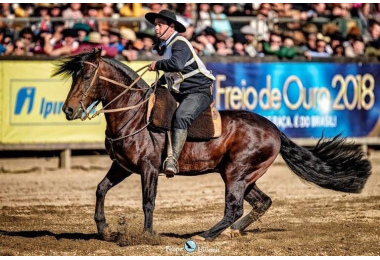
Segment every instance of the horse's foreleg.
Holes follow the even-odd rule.
[[[158,175],[158,171],[144,171],[146,172],[141,174],[142,191],[143,201],[144,221],[144,232],[149,232],[150,234],[154,234],[153,229],[153,213],[155,206],[155,202],[157,191]]]
[[[127,171],[122,168],[115,162],[114,162],[108,172],[104,179],[98,184],[96,192],[96,203],[95,214],[94,218],[96,223],[98,232],[104,240],[109,240],[110,236],[110,232],[107,227],[104,211],[104,207],[105,197],[108,191],[113,187],[114,187],[122,181],[133,173]]]
[[[245,181],[237,181],[230,184],[226,182],[225,206],[224,218],[213,227],[209,230],[201,234],[200,236],[208,240],[212,240],[227,228],[229,227],[237,220],[243,215],[244,192],[246,184]]]
[[[247,189],[245,199],[252,207],[253,208],[250,213],[249,213],[237,222],[232,225],[231,228],[233,230],[237,230],[240,232],[244,231],[248,226],[259,219],[270,207],[272,203],[272,200],[256,186],[255,182],[254,184]]]

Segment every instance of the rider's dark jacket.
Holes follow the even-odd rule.
[[[186,38],[179,36],[177,32],[176,32],[166,41],[167,47],[163,55],[163,59],[156,62],[156,68],[165,72],[163,76],[159,79],[161,84],[168,84],[169,89],[174,92],[181,94],[197,93],[207,91],[209,91],[212,84],[215,78],[206,68],[195,52],[191,44]],[[176,82],[180,82],[177,85]]]

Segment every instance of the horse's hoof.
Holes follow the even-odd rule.
[[[221,233],[218,237],[218,238],[222,238],[222,239],[224,238],[231,239],[235,237],[238,237],[242,235],[240,231],[239,230],[231,229],[230,227],[228,228]]]
[[[111,235],[112,233],[109,227],[107,227],[103,229],[99,234],[102,240],[109,242],[112,240],[112,236]]]
[[[195,242],[203,242],[207,240],[203,237],[198,235],[196,235],[192,237],[191,240],[193,240]]]

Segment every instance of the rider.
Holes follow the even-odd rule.
[[[167,177],[172,177],[179,171],[178,160],[179,157],[187,138],[187,130],[192,123],[204,110],[210,106],[212,99],[211,87],[215,77],[206,68],[195,52],[190,42],[178,34],[186,31],[184,25],[177,21],[175,13],[168,10],[163,10],[158,13],[151,12],[146,14],[145,18],[154,25],[156,37],[155,44],[153,49],[158,55],[163,56],[162,60],[152,62],[149,66],[149,70],[153,71],[160,70],[164,71],[164,75],[158,80],[158,85],[167,84],[170,91],[173,96],[179,104],[174,117],[173,144],[173,155],[171,156],[169,152],[164,164],[164,171]]]

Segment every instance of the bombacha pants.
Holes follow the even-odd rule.
[[[176,111],[174,121],[174,129],[188,129],[192,123],[205,109],[209,107],[213,99],[211,94],[207,92],[202,92],[198,93],[195,93],[176,95],[174,97],[180,104]]]

